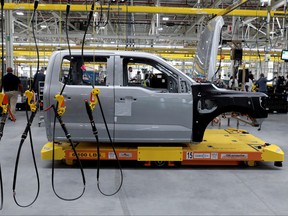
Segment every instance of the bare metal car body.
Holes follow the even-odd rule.
[[[267,111],[262,105],[266,95],[261,93],[247,93],[220,89],[209,83],[197,83],[177,69],[159,57],[146,53],[118,51],[85,51],[86,61],[90,58],[107,60],[105,84],[101,84],[94,86],[100,89],[100,99],[108,126],[114,142],[180,142],[201,141],[205,130],[209,122],[218,115],[225,112],[236,111],[244,114],[248,114],[254,119],[267,117]],[[90,98],[91,85],[78,80],[79,76],[76,65],[73,74],[73,80],[67,83],[63,93],[67,107],[63,119],[74,141],[95,141],[86,112],[84,100]],[[52,104],[56,104],[55,94],[59,93],[64,84],[61,74],[66,74],[61,70],[64,58],[69,59],[69,51],[58,51],[51,56],[47,70],[44,92],[44,103],[46,107]],[[129,84],[127,74],[127,62],[153,65],[157,70],[162,72],[159,82],[163,84],[160,88],[146,87],[141,84],[133,83]],[[95,107],[94,114],[99,135],[100,141],[107,142],[108,138],[104,123],[99,108]],[[52,133],[54,113],[50,111],[46,113],[46,128],[48,139],[52,140]],[[65,135],[57,123],[55,136],[56,140],[66,140]],[[72,55],[76,62],[81,60],[81,51],[72,50]]]
[[[81,55],[81,50],[72,50],[70,57],[68,50],[54,52],[48,62],[44,91],[44,106],[47,107],[52,104],[56,104],[55,95],[60,92],[65,82],[67,83],[63,93],[67,107],[63,119],[71,136],[73,141],[78,142],[84,141],[95,142],[95,140],[85,108],[84,100],[89,99],[92,85],[100,89],[100,99],[111,136],[114,142],[123,143],[181,143],[202,141],[204,132],[209,122],[222,113],[233,111],[249,115],[256,126],[268,115],[264,103],[267,96],[262,93],[253,93],[241,92],[223,89],[219,89],[210,83],[198,83],[158,56],[141,52],[84,50],[84,56]],[[93,112],[99,134],[100,143],[109,141],[100,109],[97,105]],[[45,114],[46,129],[48,140],[52,140],[54,113],[50,111]],[[55,141],[67,140],[59,124],[56,124]],[[127,68],[134,67],[134,73],[139,70],[142,77],[141,82],[136,82]],[[72,76],[67,81],[67,74],[71,65]]]

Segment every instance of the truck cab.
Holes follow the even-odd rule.
[[[68,49],[51,54],[47,70],[44,91],[44,106],[47,107],[56,103],[55,95],[61,91],[62,87],[66,83],[63,93],[65,99],[66,111],[62,118],[65,123],[73,141],[77,142],[84,141],[93,142],[95,141],[86,112],[84,100],[89,100],[91,90],[95,87],[100,90],[99,97],[113,142],[146,143],[181,143],[194,141],[198,142],[202,140],[205,129],[211,120],[222,113],[229,112],[237,112],[249,115],[253,121],[255,125],[259,125],[259,119],[267,118],[267,112],[264,105],[266,95],[262,93],[256,93],[240,92],[218,88],[210,83],[198,83],[161,58],[148,53],[127,51],[104,51],[86,50],[82,56],[81,50],[72,50],[70,55]],[[109,142],[108,136],[99,107],[96,107],[93,112],[99,136],[100,142]],[[51,110],[45,113],[46,129],[48,140],[52,141],[52,131],[54,119],[54,114]],[[59,124],[56,124],[55,140],[65,140],[66,138]],[[140,81],[134,78],[140,70]],[[71,76],[67,75],[71,66]]]

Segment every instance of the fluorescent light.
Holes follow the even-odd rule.
[[[16,14],[20,16],[23,16],[25,14],[21,11],[17,11]]]
[[[158,30],[161,31],[164,29],[161,27],[159,27]]]
[[[47,25],[40,25],[41,28],[47,28]]]
[[[163,17],[162,20],[164,21],[168,21],[169,19],[169,17]]]

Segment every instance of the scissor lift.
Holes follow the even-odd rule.
[[[176,161],[182,165],[238,165],[243,162],[250,166],[254,166],[258,162],[262,161],[269,162],[274,162],[274,166],[282,166],[282,162],[284,161],[284,152],[277,145],[268,143],[250,134],[246,131],[232,128],[226,129],[207,129],[202,142],[197,144],[187,143],[188,144],[152,146],[153,145],[135,144],[120,145],[115,144],[115,149],[119,160],[132,161],[143,161],[145,165],[149,165],[153,162],[158,162],[159,165],[167,162],[169,166],[173,166]],[[68,164],[72,164],[76,158],[69,143],[64,142],[55,144],[54,160],[63,160]],[[80,160],[97,160],[97,155],[96,147],[95,143],[86,143],[84,142],[77,145],[76,149]],[[100,144],[100,160],[115,160],[116,158],[110,143]],[[44,160],[52,160],[52,143],[48,142],[43,147],[41,151],[41,158]]]

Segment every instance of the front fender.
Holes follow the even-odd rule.
[[[265,106],[267,95],[263,93],[255,92],[244,92],[236,91],[232,90],[220,89],[209,83],[203,83],[199,84],[192,85],[193,99],[193,124],[192,141],[196,142],[200,142],[202,141],[205,130],[210,122],[216,117],[223,113],[230,112],[237,112],[242,114],[247,115],[254,120],[254,126],[260,126],[256,119],[262,119],[267,118],[268,112]]]

